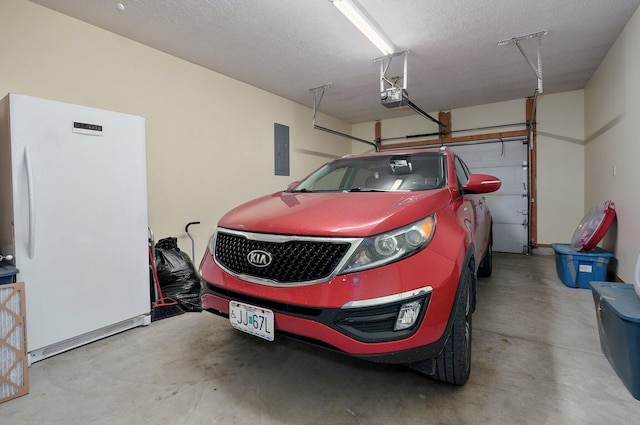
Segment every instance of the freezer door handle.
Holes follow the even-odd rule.
[[[29,227],[28,238],[28,257],[33,260],[35,253],[35,198],[33,180],[32,162],[29,147],[25,145],[25,161],[27,178],[28,198]]]

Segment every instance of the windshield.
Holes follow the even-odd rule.
[[[438,152],[425,152],[423,153],[395,155],[393,154],[343,158],[326,164],[294,187],[291,191],[409,191],[438,189],[444,187],[446,178],[444,155]]]

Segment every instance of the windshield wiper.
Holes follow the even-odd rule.
[[[355,187],[350,189],[349,188],[348,192],[386,192],[386,190],[369,188],[357,187]]]

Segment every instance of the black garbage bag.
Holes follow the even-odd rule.
[[[162,239],[155,245],[156,255],[155,259],[158,279],[163,296],[167,298],[171,298],[178,302],[183,311],[196,312],[202,311],[199,295],[200,293],[200,278],[191,260],[188,255],[180,250],[177,245],[177,238],[172,237]]]

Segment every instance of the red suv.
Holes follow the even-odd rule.
[[[281,336],[291,337],[353,356],[378,362],[404,364],[436,379],[459,385],[466,383],[470,372],[472,317],[476,298],[476,275],[490,276],[492,265],[492,219],[482,194],[498,190],[502,183],[493,176],[471,173],[462,160],[450,149],[390,151],[344,157],[328,163],[286,190],[253,200],[237,207],[222,217],[200,265],[203,286],[201,301],[204,309],[227,318],[235,328],[271,341]]]

